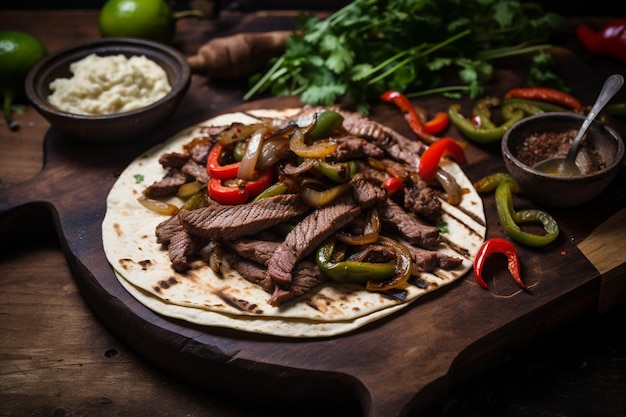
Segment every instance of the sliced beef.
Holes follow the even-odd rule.
[[[348,224],[358,216],[361,211],[360,207],[356,204],[350,196],[344,196],[328,206],[315,210],[296,225],[286,237],[284,242],[280,245],[268,262],[268,273],[277,284],[288,285],[292,282],[292,271],[296,263],[312,252],[328,237]]]
[[[168,247],[168,254],[173,267],[177,272],[182,272],[188,269],[190,262],[197,253],[200,246],[199,244],[200,240],[196,237],[192,236],[184,230],[182,230],[174,234],[171,238]]]
[[[273,254],[281,243],[279,240],[263,240],[252,238],[242,238],[234,241],[226,241],[224,244],[235,251],[239,255],[247,259],[252,260],[265,266]]]
[[[375,144],[359,137],[349,135],[336,138],[338,146],[333,155],[336,160],[340,162],[357,159],[365,157],[377,158],[382,158],[385,154],[384,150]]]
[[[214,205],[193,210],[181,210],[179,214],[183,227],[192,234],[200,236],[217,241],[234,240],[241,237],[254,235],[260,231],[305,214],[310,208],[296,194],[285,194],[262,199],[257,202],[239,205]]]
[[[184,230],[184,229],[177,215],[175,215],[157,225],[155,233],[157,239],[157,243],[163,244],[167,245],[170,241],[173,235],[179,232]]]
[[[186,164],[189,159],[189,155],[185,153],[169,152],[171,153],[166,153],[160,156],[159,163],[165,168],[170,168],[179,169]]]
[[[404,193],[404,208],[408,211],[422,217],[430,220],[439,218],[442,213],[442,207],[441,202],[432,188],[428,187],[422,180],[417,186],[413,185],[405,188]]]
[[[394,130],[375,121],[371,120],[362,114],[346,112],[341,112],[344,117],[343,126],[348,133],[368,139],[380,147],[384,149],[387,154],[398,161],[406,162],[410,167],[417,167],[419,162],[419,155],[426,149],[426,145],[420,141],[410,140]]]
[[[431,272],[439,268],[446,270],[454,269],[462,264],[462,258],[454,257],[446,254],[439,251],[426,249],[414,246],[408,242],[398,239],[410,252],[413,260],[419,271],[426,272]]]
[[[170,169],[162,179],[154,183],[145,189],[143,193],[146,197],[154,199],[161,198],[174,195],[182,185],[188,182],[188,177],[178,170]]]
[[[190,158],[181,168],[181,172],[187,176],[195,179],[195,180],[204,184],[208,183],[209,179],[209,176],[206,169],[204,165],[202,165],[191,159]]]
[[[263,265],[242,257],[234,253],[230,253],[224,252],[223,256],[228,263],[228,265],[236,271],[243,277],[251,283],[258,285],[265,291],[271,294],[274,290],[274,283],[268,275],[266,269]]]
[[[269,301],[270,305],[276,306],[308,292],[328,279],[320,270],[314,262],[308,261],[304,261],[299,263],[294,270],[292,284],[289,289],[284,289],[276,286],[268,274],[266,268],[262,265],[233,253],[224,253],[224,257],[230,266],[248,281],[259,286],[265,291],[271,295]]]
[[[422,223],[416,216],[406,212],[403,208],[391,200],[387,199],[377,206],[381,222],[392,226],[410,243],[423,248],[435,248],[440,242],[440,238],[439,229],[435,226]]]
[[[276,306],[289,300],[295,298],[308,292],[317,286],[328,280],[328,279],[321,271],[317,265],[313,262],[305,260],[297,264],[293,271],[293,280],[289,288],[287,289],[275,285],[273,293],[269,300],[270,305]]]
[[[208,157],[208,154],[211,148],[211,144],[203,143],[199,143],[192,147],[188,150],[190,159],[199,164],[205,165]]]
[[[353,193],[354,200],[363,209],[372,207],[387,198],[386,192],[380,187],[373,184],[366,179],[363,175],[358,174],[352,179]]]

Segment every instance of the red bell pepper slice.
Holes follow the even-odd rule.
[[[527,287],[521,278],[519,257],[516,248],[513,243],[505,239],[499,238],[492,238],[485,241],[480,247],[474,262],[473,269],[477,283],[484,289],[488,289],[488,286],[481,275],[487,258],[494,253],[500,253],[506,255],[508,262],[508,269],[516,283],[523,289],[527,289]]]
[[[444,131],[447,127],[449,123],[449,116],[447,112],[437,112],[434,118],[426,122],[423,126],[423,130],[427,133],[433,135],[437,135]]]
[[[253,198],[272,185],[274,174],[271,167],[261,171],[256,171],[253,179],[248,181],[244,180],[238,180],[231,177],[233,185],[228,185],[224,183],[225,179],[213,177],[209,180],[208,189],[209,197],[215,201],[221,204],[233,205],[246,203]]]
[[[395,104],[403,113],[405,119],[415,134],[421,139],[430,144],[438,140],[438,138],[425,131],[422,121],[418,112],[408,98],[403,94],[398,91],[391,90],[382,94],[380,97],[383,101]]]
[[[240,163],[238,162],[233,163],[225,165],[220,165],[219,161],[222,153],[223,147],[220,143],[215,143],[211,149],[208,155],[207,162],[207,172],[210,177],[220,179],[229,179],[236,178]]]
[[[386,190],[388,195],[391,196],[398,192],[404,188],[404,183],[399,179],[395,177],[391,176],[384,181],[382,185],[385,190]]]
[[[418,173],[423,180],[428,184],[431,182],[434,177],[442,157],[450,154],[458,164],[464,164],[466,160],[465,154],[463,149],[454,139],[448,138],[442,138],[429,146],[420,158]]]

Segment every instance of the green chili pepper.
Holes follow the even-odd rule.
[[[508,98],[504,100],[503,105],[510,104],[525,106],[530,106],[541,110],[545,112],[564,112],[569,111],[569,109],[550,102],[529,99],[515,98]]]
[[[341,125],[344,119],[342,115],[334,111],[327,110],[317,115],[317,119],[313,128],[309,136],[313,139],[319,139],[328,137],[331,133]]]
[[[514,240],[522,244],[530,246],[543,246],[548,244],[555,240],[559,234],[559,228],[557,223],[552,216],[542,210],[531,209],[516,211],[513,205],[512,193],[519,191],[519,186],[515,180],[509,175],[504,173],[497,173],[486,177],[473,184],[478,192],[483,192],[492,191],[495,187],[495,192],[496,206],[500,222],[507,234]],[[530,222],[539,222],[543,225],[546,235],[540,235],[531,233],[521,230],[519,224]]]
[[[613,116],[620,117],[626,117],[626,102],[621,102],[619,103],[614,103],[608,104],[606,108],[609,114]]]
[[[358,168],[355,161],[341,162],[327,162],[320,159],[314,166],[316,170],[328,178],[337,183],[343,183],[351,179],[356,173]]]
[[[524,114],[522,111],[515,109],[511,112],[510,117],[502,124],[493,128],[484,128],[475,126],[473,122],[463,116],[460,112],[460,104],[454,104],[449,107],[448,112],[452,123],[463,135],[476,142],[481,143],[492,143],[500,140],[506,131],[515,123],[523,118]]]
[[[262,199],[282,194],[286,192],[288,188],[287,184],[281,182],[277,182],[272,185],[264,190],[251,201],[255,202]]]
[[[336,239],[329,239],[318,248],[316,255],[316,262],[322,272],[331,279],[335,281],[347,283],[365,284],[369,281],[380,281],[387,280],[394,276],[396,268],[396,262],[377,263],[357,261],[344,261],[334,262],[332,259],[335,248]]]
[[[477,101],[473,109],[473,116],[480,118],[480,127],[484,129],[493,129],[497,127],[491,120],[491,112],[490,108],[496,106],[500,105],[500,100],[495,97],[486,97]]]
[[[544,113],[545,111],[531,104],[523,103],[509,102],[505,102],[501,108],[502,115],[506,119],[510,118],[514,116],[514,112],[517,110],[521,111],[528,115],[534,115]]]
[[[244,156],[247,146],[247,145],[245,141],[240,141],[236,142],[233,148],[233,159],[238,162],[240,162],[243,158],[243,154]]]

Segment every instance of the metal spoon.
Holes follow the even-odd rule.
[[[550,158],[539,162],[533,168],[537,170],[551,175],[568,176],[574,176],[581,175],[581,171],[575,162],[578,149],[581,142],[587,130],[595,118],[610,100],[619,90],[624,82],[623,76],[618,74],[614,74],[608,77],[599,95],[570,146],[567,154],[565,158],[561,157]]]

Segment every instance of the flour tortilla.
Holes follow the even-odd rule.
[[[421,273],[422,286],[407,285],[405,299],[399,299],[375,292],[366,291],[363,286],[330,282],[321,285],[299,298],[274,307],[267,302],[271,295],[226,266],[222,276],[218,276],[206,265],[198,261],[186,273],[177,273],[171,267],[167,250],[155,241],[155,227],[167,218],[143,207],[136,199],[147,186],[161,179],[165,173],[157,159],[166,152],[181,152],[185,143],[202,134],[203,127],[212,126],[224,126],[235,122],[252,123],[258,120],[253,117],[289,117],[301,109],[282,110],[259,110],[246,113],[230,113],[211,119],[182,131],[164,143],[149,150],[134,160],[118,178],[107,198],[107,210],[103,223],[103,243],[106,256],[122,285],[139,301],[154,311],[165,316],[178,318],[200,325],[232,328],[244,331],[291,337],[319,337],[336,335],[351,331],[406,307],[421,296],[458,280],[471,268],[477,251],[484,240],[486,230],[482,200],[458,165],[446,160],[441,167],[453,175],[462,187],[467,190],[459,207],[443,202],[444,214],[442,220],[447,223],[449,232],[443,235],[451,244],[441,246],[440,251],[464,260],[455,270],[437,270],[432,273]],[[174,197],[168,201],[179,206],[183,202]]]

